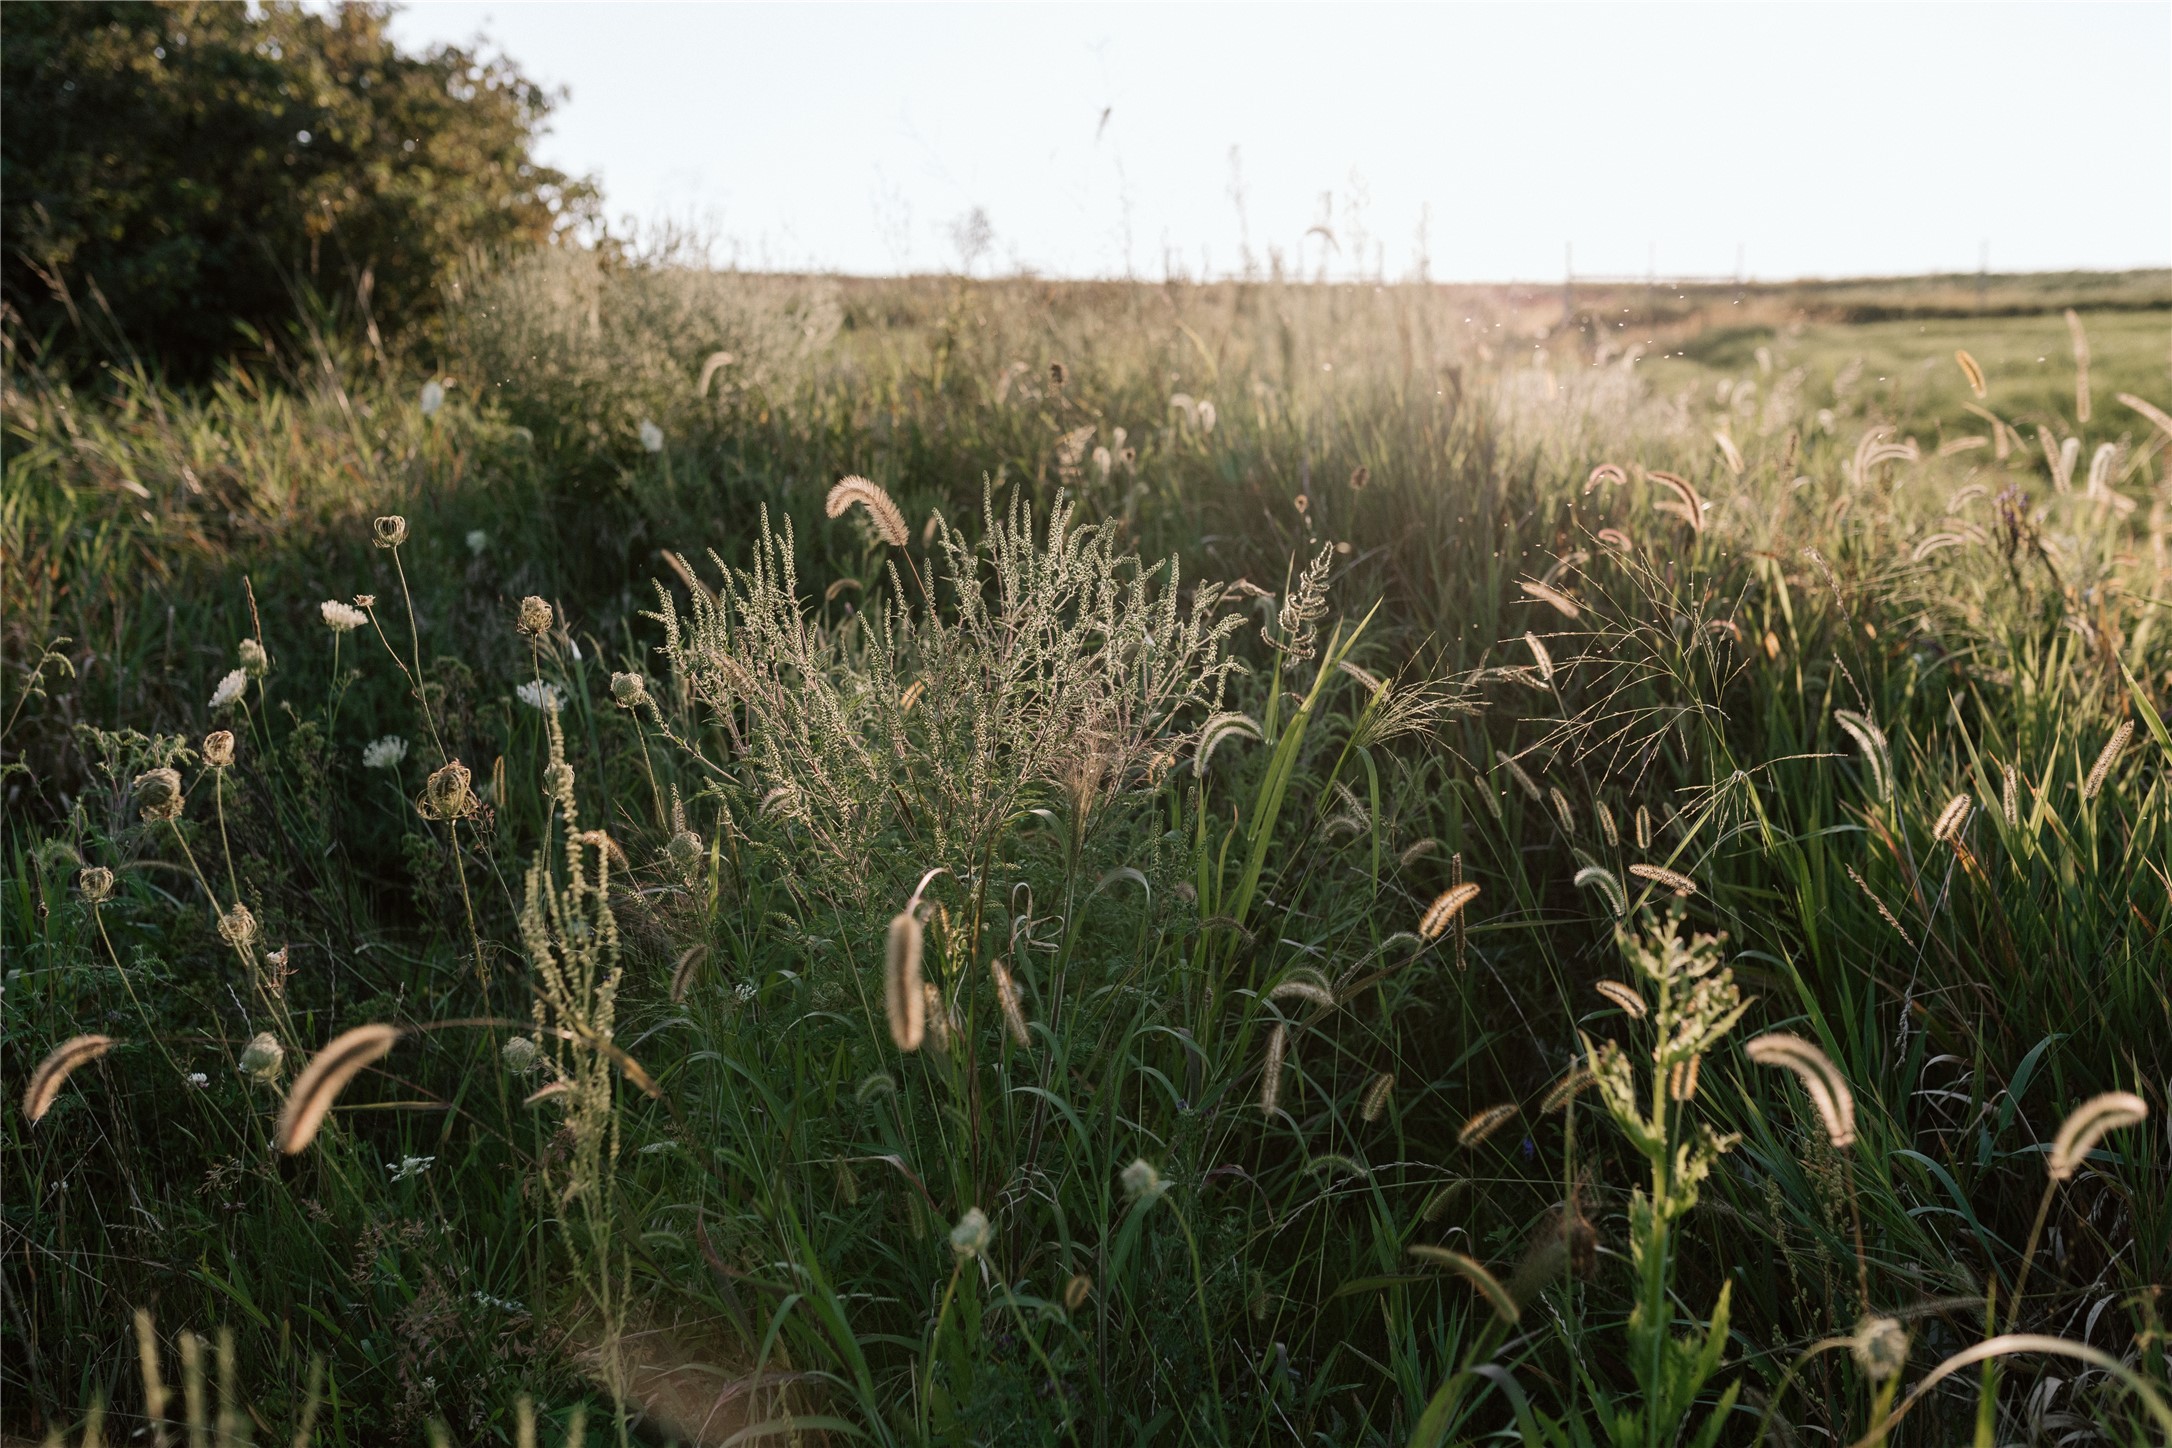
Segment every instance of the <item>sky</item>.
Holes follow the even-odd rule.
[[[1280,261],[1303,274],[1477,281],[1592,276],[1795,277],[2172,266],[2172,4],[1263,5],[447,3],[409,5],[393,32],[409,48],[485,37],[535,78],[568,91],[538,154],[549,165],[600,179],[613,223],[655,235],[663,222],[702,237],[719,265],[871,274],[964,270],[1068,277],[1229,275]]]

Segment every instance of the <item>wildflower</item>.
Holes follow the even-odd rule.
[[[270,660],[267,652],[259,641],[253,638],[245,638],[238,644],[238,655],[243,669],[250,678],[263,678],[270,670]]]
[[[621,708],[634,709],[646,700],[645,681],[640,674],[628,672],[615,672],[610,680],[610,692],[615,703]]]
[[[290,947],[283,946],[266,954],[266,963],[271,966],[274,970],[283,974],[287,973],[287,969],[290,956]]]
[[[377,516],[373,521],[374,543],[381,548],[396,548],[406,540],[408,529],[407,519],[400,515]]]
[[[434,1164],[435,1156],[406,1156],[398,1164],[386,1163],[386,1170],[392,1174],[388,1180],[395,1182],[407,1180],[418,1176],[428,1171]]]
[[[364,767],[372,769],[388,769],[397,767],[407,755],[408,745],[404,738],[397,736],[384,736],[366,745],[362,755]]]
[[[661,453],[665,441],[663,431],[653,421],[645,419],[639,425],[638,430],[639,438],[644,451],[653,454]]]
[[[177,770],[167,767],[152,770],[137,776],[132,783],[144,819],[176,820],[181,813],[184,802],[181,779]]]
[[[237,1069],[243,1074],[257,1080],[268,1081],[276,1078],[283,1063],[284,1051],[276,1037],[268,1031],[256,1035],[246,1047],[237,1064]]]
[[[209,1084],[209,1077],[203,1072],[192,1072],[185,1076],[184,1084],[192,1089],[206,1089]]]
[[[473,556],[479,557],[487,550],[488,540],[486,533],[482,530],[478,529],[469,531],[465,536],[465,541]]]
[[[115,883],[114,873],[106,867],[93,866],[84,868],[78,875],[78,887],[86,903],[95,905],[104,901],[112,895]]]
[[[539,637],[549,632],[553,621],[553,610],[547,601],[537,596],[531,595],[523,598],[518,608],[517,627],[520,634],[533,638]]]
[[[968,1259],[982,1255],[992,1242],[992,1229],[984,1213],[976,1207],[968,1209],[950,1233],[950,1246],[959,1257]]]
[[[216,687],[209,703],[209,708],[215,712],[229,707],[241,698],[245,690],[248,676],[244,669],[236,668],[224,675]]]
[[[507,1040],[501,1050],[501,1061],[507,1069],[517,1075],[525,1075],[537,1068],[540,1052],[537,1041],[525,1036],[516,1036]]]
[[[1147,1205],[1156,1200],[1166,1189],[1166,1183],[1153,1166],[1141,1158],[1134,1161],[1121,1172],[1121,1182],[1128,1199]]]
[[[1852,1356],[1873,1383],[1882,1383],[1905,1368],[1909,1345],[1907,1333],[1897,1319],[1866,1314],[1859,1322],[1849,1344]]]
[[[453,760],[428,776],[423,798],[418,804],[418,810],[424,817],[444,821],[451,821],[466,817],[474,811],[476,801],[471,789],[471,772],[457,760]]]
[[[340,634],[352,631],[367,622],[367,614],[357,607],[335,600],[326,600],[320,604],[320,611],[324,624],[334,632]]]
[[[441,408],[446,398],[446,389],[440,381],[434,378],[425,382],[420,391],[419,403],[422,414],[426,417],[434,416]]]
[[[557,712],[563,704],[562,692],[554,685],[538,680],[520,685],[516,691],[519,701],[537,709],[552,713]]]
[[[205,762],[212,767],[221,769],[231,766],[235,757],[235,737],[230,730],[217,730],[205,736],[202,745],[202,752]]]
[[[257,932],[257,924],[253,915],[246,905],[237,903],[231,910],[223,913],[218,921],[218,931],[222,939],[237,949],[246,950],[254,940]]]

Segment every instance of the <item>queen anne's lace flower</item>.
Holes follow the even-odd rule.
[[[363,751],[363,765],[370,769],[394,768],[404,760],[408,751],[407,741],[398,736],[384,736],[366,745]]]
[[[336,633],[346,633],[359,627],[367,621],[367,614],[357,607],[337,600],[326,600],[319,605],[324,624]]]
[[[236,668],[224,675],[216,687],[209,703],[210,710],[217,711],[230,707],[241,698],[246,688],[248,675],[242,668]]]

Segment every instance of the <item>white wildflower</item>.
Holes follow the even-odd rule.
[[[520,685],[516,692],[519,701],[532,707],[549,712],[556,712],[562,707],[563,695],[555,685],[538,680]]]
[[[352,631],[367,622],[367,614],[352,605],[336,600],[327,600],[320,604],[320,611],[325,625],[337,634]]]
[[[950,1234],[950,1244],[955,1254],[962,1258],[971,1258],[984,1254],[992,1241],[992,1228],[984,1213],[978,1207],[969,1209],[960,1219]]]
[[[653,421],[645,419],[640,424],[638,430],[641,445],[647,453],[656,454],[663,450],[665,440],[663,432]]]
[[[215,689],[210,701],[210,710],[217,711],[229,707],[241,698],[246,688],[247,675],[244,669],[236,668],[224,675]]]
[[[420,408],[425,417],[433,416],[441,409],[446,397],[446,391],[441,382],[433,378],[422,385],[420,396]]]
[[[388,769],[397,767],[404,759],[408,751],[407,741],[398,736],[384,736],[366,745],[363,751],[363,766],[372,769]]]
[[[486,534],[483,530],[477,529],[468,532],[465,536],[466,544],[473,555],[479,557],[486,551],[488,544],[488,539]]]
[[[428,1171],[434,1164],[435,1156],[406,1156],[398,1163],[385,1163],[386,1170],[391,1174],[389,1181],[396,1182],[411,1179]]]

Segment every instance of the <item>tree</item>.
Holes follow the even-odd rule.
[[[427,324],[453,271],[471,253],[579,234],[597,224],[596,187],[534,163],[531,148],[556,98],[503,59],[449,46],[405,55],[386,34],[390,6],[360,2],[313,14],[286,0],[268,5],[25,1],[0,6],[0,284],[12,323],[82,359],[135,351],[181,374],[199,374],[254,329],[273,330],[295,318],[300,287],[353,300],[374,341]]]

